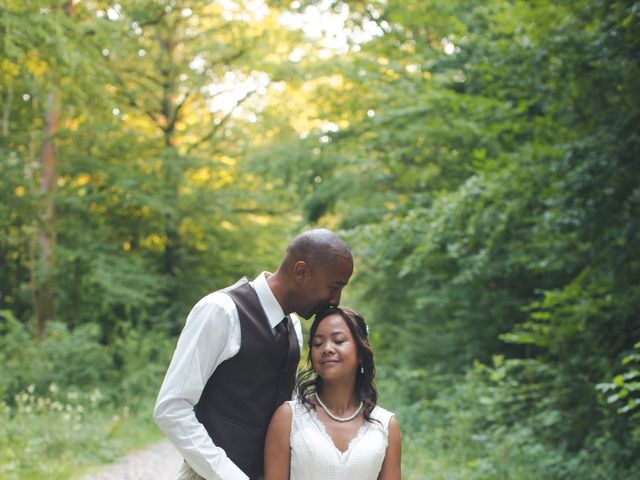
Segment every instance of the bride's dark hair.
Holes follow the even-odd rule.
[[[372,421],[371,414],[377,403],[377,391],[374,383],[375,373],[375,367],[373,357],[373,351],[368,339],[368,330],[364,318],[355,311],[347,307],[330,307],[321,313],[317,314],[311,326],[307,344],[308,346],[307,368],[298,375],[297,382],[297,395],[301,403],[309,408],[315,408],[315,404],[311,401],[314,395],[322,392],[323,382],[313,369],[311,359],[312,342],[321,321],[331,314],[338,314],[344,319],[352,335],[357,347],[357,354],[362,370],[358,365],[355,382],[355,390],[358,402],[363,401],[363,412],[365,421]]]

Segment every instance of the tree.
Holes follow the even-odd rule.
[[[594,386],[616,372],[619,357],[638,339],[638,287],[640,280],[634,245],[638,242],[638,140],[635,130],[638,104],[636,10],[626,2],[575,2],[570,5],[551,5],[546,2],[426,2],[349,3],[354,23],[375,22],[379,35],[324,67],[322,75],[338,75],[351,90],[328,93],[318,89],[319,121],[337,126],[333,131],[316,131],[299,143],[316,170],[301,179],[321,176],[322,182],[305,182],[308,220],[337,222],[348,231],[358,256],[358,293],[388,352],[383,358],[402,370],[420,369],[445,375],[470,369],[474,359],[489,363],[493,354],[505,354],[519,365],[529,360],[532,368],[508,367],[508,379],[526,386],[529,373],[549,395],[539,403],[533,391],[499,390],[513,400],[499,403],[522,413],[509,428],[530,428],[533,418],[544,418],[553,429],[534,428],[535,438],[559,449],[604,459],[612,449],[619,452],[611,469],[632,472],[634,447],[622,448],[631,431],[626,421],[613,421]],[[438,396],[439,381],[432,388],[404,383],[409,401],[420,401],[421,395]]]

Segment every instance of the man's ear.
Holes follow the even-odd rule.
[[[304,284],[308,278],[310,273],[310,269],[308,264],[301,260],[295,263],[293,271],[295,281],[299,284]]]

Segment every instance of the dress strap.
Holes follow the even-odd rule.
[[[308,423],[308,412],[306,406],[300,402],[298,398],[294,395],[294,399],[286,402],[290,407],[292,412],[291,425],[291,438],[306,424]]]
[[[394,413],[387,410],[382,407],[376,406],[371,413],[371,419],[379,421],[386,436],[388,435],[389,425],[390,420],[394,415]]]

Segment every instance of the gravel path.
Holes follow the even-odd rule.
[[[164,441],[130,454],[117,463],[107,466],[92,474],[84,476],[79,480],[175,480],[182,461],[182,458],[169,441]]]

